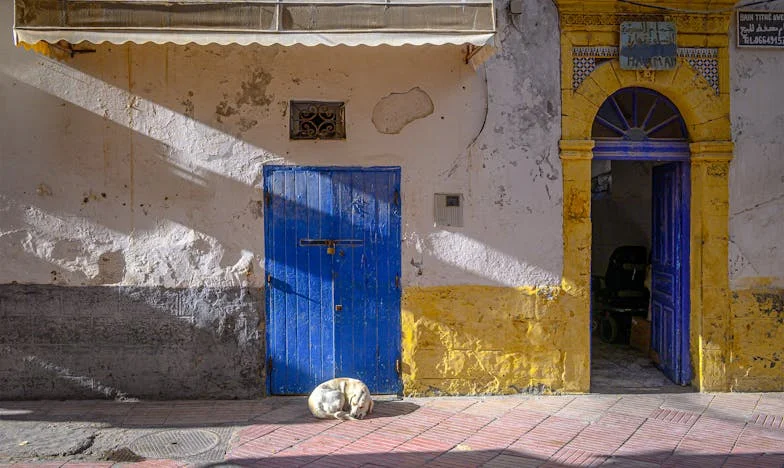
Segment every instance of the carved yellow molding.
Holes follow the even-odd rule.
[[[704,141],[702,142],[692,143],[690,146],[692,157],[690,159],[700,161],[724,161],[728,162],[733,159],[734,143],[730,141]]]
[[[592,159],[592,151],[595,145],[595,140],[562,140],[558,143],[561,150],[561,159],[566,160],[571,160]]]

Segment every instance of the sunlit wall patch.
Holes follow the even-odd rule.
[[[304,101],[292,101],[290,103],[290,139],[297,140],[310,140],[323,139],[340,140],[346,138],[345,117],[345,102]]]

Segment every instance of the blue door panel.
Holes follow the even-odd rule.
[[[268,354],[271,366],[268,379],[270,394],[306,394],[319,382],[338,376],[362,378],[374,393],[398,393],[402,387],[394,365],[400,354],[400,291],[396,281],[400,273],[400,245],[399,168],[298,168],[286,166],[267,166],[264,171],[265,193],[268,199],[265,221],[266,264],[268,276],[267,309]]]
[[[652,320],[652,347],[659,356],[659,363],[665,375],[676,383],[683,385],[688,384],[691,378],[689,348],[689,293],[688,248],[689,230],[688,163],[678,162],[654,167],[653,176],[651,276]]]

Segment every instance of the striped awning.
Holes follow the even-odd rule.
[[[356,0],[335,1],[329,0],[218,0],[15,0],[15,17],[14,34],[16,43],[34,44],[41,41],[52,44],[63,40],[71,44],[88,43],[164,43],[294,45],[416,45],[469,44],[482,47],[492,41],[495,31],[495,18],[492,0],[392,0],[388,1]]]

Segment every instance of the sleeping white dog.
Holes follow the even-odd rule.
[[[371,413],[374,405],[368,387],[360,380],[349,378],[335,378],[318,385],[309,396],[308,405],[311,412],[315,417],[323,419],[332,418],[347,420],[363,419],[366,415]]]

